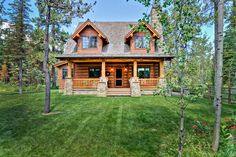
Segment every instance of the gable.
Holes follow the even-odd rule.
[[[87,21],[80,25],[78,29],[72,34],[72,39],[76,41],[77,39],[78,38],[79,38],[82,32],[84,32],[85,29],[90,30],[94,33],[95,32],[97,32],[98,36],[98,37],[102,38],[105,42],[105,43],[109,43],[107,36],[98,28],[89,20],[87,20]]]
[[[155,30],[150,24],[145,23],[145,25],[147,28],[151,33],[153,37],[153,38],[157,38],[157,39],[161,38],[161,37],[160,33]],[[131,37],[133,37],[135,33],[138,33],[134,30],[130,30],[132,31],[128,32],[128,34],[126,34],[125,39],[125,43],[127,43]],[[137,28],[138,26],[139,25],[134,26]]]

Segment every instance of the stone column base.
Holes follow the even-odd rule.
[[[100,79],[97,86],[97,96],[100,97],[106,97],[107,95],[107,87],[108,89],[107,84],[108,78],[106,77],[100,77]]]
[[[73,93],[72,85],[73,83],[72,79],[67,79],[65,80],[64,91],[64,95],[72,95]]]
[[[141,95],[140,85],[139,80],[138,78],[133,77],[128,81],[130,82],[131,96],[132,97],[140,97]]]

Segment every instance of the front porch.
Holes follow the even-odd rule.
[[[142,94],[152,94],[153,92],[164,78],[164,60],[145,60],[102,60],[100,63],[99,60],[91,62],[79,60],[67,60],[65,64],[59,68],[59,74],[61,71],[61,76],[59,75],[60,91],[66,95],[77,94],[93,94],[99,96],[116,96],[122,95],[139,96]]]

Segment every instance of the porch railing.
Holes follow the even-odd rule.
[[[87,89],[85,88],[92,89],[96,89],[97,87],[98,81],[99,83],[99,78],[92,78],[94,79],[88,78],[84,78],[80,79],[73,79],[73,89],[84,89],[82,88]]]
[[[146,79],[139,79],[141,89],[142,88],[155,88],[158,84],[159,79],[157,78],[150,78]]]

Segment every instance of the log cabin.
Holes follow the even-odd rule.
[[[138,32],[131,28],[130,25],[138,25],[138,22],[93,22],[88,19],[86,22],[79,23],[75,31],[65,45],[64,53],[56,57],[60,61],[53,66],[58,67],[58,79],[60,92],[64,92],[65,95],[78,94],[93,94],[99,96],[114,96],[127,95],[135,97],[140,96],[143,94],[152,94],[157,87],[164,84],[164,80],[165,72],[164,67],[165,63],[170,61],[174,56],[171,54],[162,53],[162,49],[158,44],[158,40],[162,40],[161,27],[155,27],[158,22],[158,17],[155,17],[155,10],[152,8],[151,15],[151,23],[144,23],[145,27],[149,31],[151,36],[149,44],[150,44],[150,50],[148,54],[145,45],[146,43],[145,32]]]

